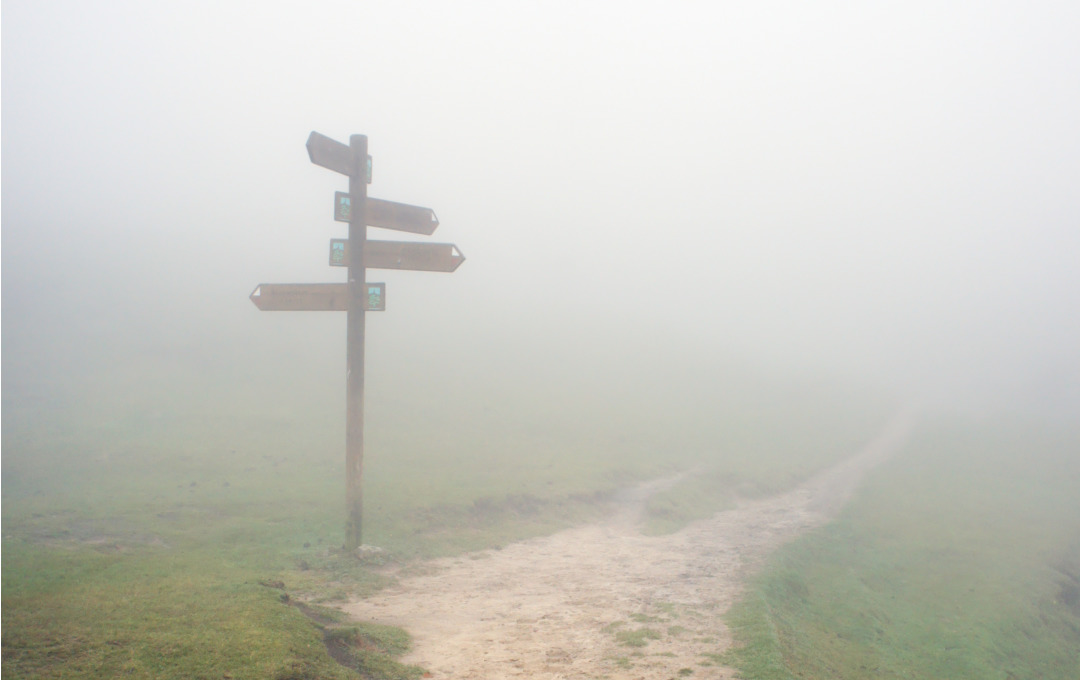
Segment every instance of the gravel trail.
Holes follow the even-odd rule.
[[[368,598],[351,601],[342,608],[354,619],[401,625],[414,636],[413,651],[402,660],[425,667],[434,679],[573,678],[735,678],[735,671],[719,666],[708,655],[728,649],[732,639],[721,618],[741,592],[744,582],[769,553],[802,532],[825,523],[844,505],[867,471],[900,448],[912,423],[905,413],[894,418],[862,451],[781,496],[740,502],[738,506],[666,536],[648,537],[637,532],[637,520],[648,496],[673,484],[678,478],[658,479],[627,491],[619,499],[619,509],[607,520],[503,547],[429,562],[421,575],[402,578],[398,584]],[[628,646],[627,642],[643,641],[645,646]]]

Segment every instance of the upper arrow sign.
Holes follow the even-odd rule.
[[[372,198],[367,198],[366,203],[365,222],[370,226],[426,235],[431,235],[439,225],[438,219],[432,209]]]
[[[306,144],[310,160],[315,164],[333,171],[349,176],[358,174],[359,169],[354,167],[351,148],[349,146],[313,131],[310,135]]]

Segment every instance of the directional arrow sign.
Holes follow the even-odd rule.
[[[445,272],[454,272],[466,258],[453,244],[410,242],[374,241],[368,240],[364,248],[364,263],[366,268],[395,269]]]
[[[261,311],[347,311],[349,292],[348,283],[326,283],[324,284],[259,284],[249,297]]]
[[[426,235],[431,235],[439,225],[438,219],[432,209],[372,198],[368,198],[366,202],[366,224],[370,226]]]
[[[310,160],[315,164],[333,171],[349,176],[356,173],[352,160],[352,153],[349,146],[313,131],[310,135],[306,144]]]
[[[324,283],[322,284],[259,284],[249,297],[261,311],[348,311],[349,287],[347,283]],[[362,299],[363,308],[367,311],[385,311],[385,283],[364,283],[365,294]]]
[[[454,272],[466,258],[454,244],[410,242],[375,241],[367,240],[364,249],[364,263],[366,268],[427,271],[442,272]],[[331,239],[330,264],[334,266],[351,266],[351,250],[346,239]]]

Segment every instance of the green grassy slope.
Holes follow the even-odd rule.
[[[749,487],[780,488],[849,453],[849,442],[868,438],[889,415],[885,401],[869,403],[837,390],[828,404],[819,385],[795,386],[734,375],[703,381],[708,388],[689,396],[656,380],[646,392],[551,372],[527,385],[517,373],[481,386],[450,377],[436,385],[432,374],[391,394],[385,382],[369,409],[365,488],[365,541],[386,551],[362,560],[335,552],[343,537],[344,500],[341,391],[317,378],[278,382],[256,375],[226,375],[218,371],[159,371],[152,363],[100,374],[82,391],[45,403],[5,392],[3,441],[3,670],[6,677],[303,678],[358,677],[330,657],[344,640],[331,623],[309,617],[296,601],[323,602],[380,587],[387,581],[379,565],[497,545],[587,520],[604,512],[610,492],[636,480],[694,467],[707,467],[716,480],[736,479]],[[347,654],[372,678],[408,677],[412,671],[364,645]],[[817,455],[806,459],[807,442],[816,442]],[[690,516],[702,508],[675,508]]]
[[[780,550],[740,604],[732,610],[729,621],[742,646],[728,656],[747,679],[825,678],[1074,679],[1080,672],[1080,433],[1027,425],[992,423],[969,425],[937,423],[922,429],[902,455],[878,471],[835,523]]]

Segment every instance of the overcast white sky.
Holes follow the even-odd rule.
[[[1080,2],[521,2],[178,2],[5,0],[2,10],[2,131],[4,368],[9,368],[46,327],[43,316],[73,315],[81,335],[186,335],[203,342],[228,325],[230,337],[254,338],[297,323],[339,332],[342,321],[267,318],[245,299],[257,282],[342,281],[344,272],[326,267],[328,240],[346,233],[331,217],[332,195],[346,180],[309,163],[303,143],[312,129],[346,142],[351,133],[367,134],[375,165],[370,195],[435,208],[442,224],[431,240],[455,242],[469,259],[455,274],[371,272],[368,278],[387,281],[389,310],[369,324],[376,351],[412,351],[436,337],[447,359],[491,350],[522,356],[592,347],[593,355],[712,352],[771,365],[835,370],[938,396],[989,394],[1052,403],[1080,403]]]

